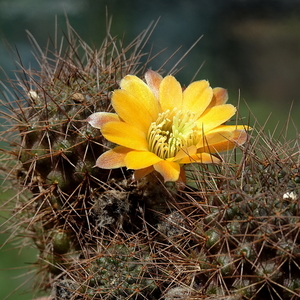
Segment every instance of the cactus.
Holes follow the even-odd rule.
[[[16,81],[9,80],[12,102],[7,88],[7,99],[2,101],[2,123],[7,126],[2,134],[2,139],[7,145],[2,151],[2,166],[4,173],[19,190],[9,203],[18,207],[11,218],[14,223],[9,226],[18,226],[19,233],[32,238],[40,253],[38,264],[40,268],[39,289],[48,289],[50,284],[57,293],[57,297],[67,297],[58,294],[72,294],[71,289],[76,287],[81,294],[85,288],[88,294],[99,280],[95,276],[93,284],[86,283],[82,288],[78,283],[90,276],[80,270],[77,283],[70,283],[69,269],[79,270],[81,266],[88,264],[90,270],[101,264],[109,270],[110,266],[108,259],[101,262],[100,253],[117,248],[108,242],[121,228],[138,226],[130,223],[131,215],[137,208],[138,202],[144,198],[143,191],[131,183],[130,173],[120,169],[115,171],[103,170],[94,167],[97,156],[111,146],[101,135],[86,122],[87,117],[97,110],[110,111],[110,93],[118,87],[118,81],[128,73],[144,74],[147,63],[139,63],[145,54],[141,52],[152,29],[152,25],[125,48],[108,34],[100,49],[93,50],[68,26],[69,44],[61,46],[48,56],[48,48],[44,53],[37,45],[39,71],[25,70],[18,74]],[[141,265],[137,265],[132,246],[128,245],[124,265],[128,262],[130,266],[123,276],[128,288],[137,289],[142,284],[141,291],[150,284],[153,290],[151,279],[141,281],[136,274],[142,274]],[[105,285],[108,289],[112,275],[107,273]],[[116,259],[110,258],[113,266],[122,254],[118,253]],[[147,251],[143,249],[143,257],[147,258]],[[91,257],[99,256],[91,263]],[[55,276],[59,276],[58,282],[54,281]],[[33,44],[38,45],[31,36]],[[127,279],[128,273],[133,279]],[[116,290],[121,288],[117,285]]]
[[[260,131],[251,137],[245,146],[240,146],[238,159],[229,153],[223,157],[223,163],[216,165],[189,165],[186,184],[164,183],[155,172],[137,181],[132,180],[132,172],[123,168],[107,170],[94,167],[97,157],[113,146],[98,131],[85,121],[95,111],[111,112],[111,92],[119,87],[119,82],[127,73],[142,76],[147,68],[147,62],[142,64],[143,45],[152,29],[152,26],[125,48],[108,34],[100,49],[93,50],[69,27],[69,40],[64,51],[64,44],[52,53],[37,48],[40,70],[35,71],[22,68],[15,81],[10,80],[8,84],[13,90],[3,102],[2,116],[4,129],[0,138],[7,144],[2,150],[1,167],[6,186],[10,181],[18,192],[4,205],[12,207],[12,216],[4,225],[18,234],[20,240],[31,239],[40,253],[36,265],[39,274],[35,290],[48,292],[53,299],[166,299],[296,299],[300,296],[299,199],[300,172],[297,157],[297,139],[294,148],[289,143],[281,144]]]
[[[175,238],[171,230],[165,241],[169,246],[163,256],[169,258],[169,262],[173,260],[173,268],[168,267],[176,272],[178,284],[166,294],[172,293],[173,289],[183,288],[182,282],[186,279],[185,293],[189,295],[181,299],[200,299],[207,297],[211,299],[298,299],[300,294],[299,285],[299,220],[299,166],[295,155],[297,146],[293,149],[279,143],[274,145],[263,133],[263,138],[267,140],[268,146],[273,146],[269,150],[257,144],[259,137],[250,141],[244,150],[241,162],[236,166],[230,164],[216,167],[215,170],[202,169],[193,171],[193,177],[198,187],[183,192],[187,201],[182,200],[176,212],[181,211],[181,221],[173,221],[174,226],[179,230]],[[261,147],[264,151],[261,157],[254,153]],[[170,214],[166,219],[174,218]]]

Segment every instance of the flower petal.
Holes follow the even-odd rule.
[[[173,76],[169,75],[165,77],[164,77],[160,85],[159,93],[159,97],[162,110],[163,111],[169,110],[171,111],[175,108],[181,109],[182,107],[182,89],[180,83]]]
[[[180,172],[179,177],[177,181],[177,182],[182,184],[186,184],[186,175],[185,171],[184,166],[180,166]]]
[[[201,146],[198,150],[199,152],[203,152],[216,153],[230,150],[234,148],[239,145],[242,145],[247,139],[247,134],[245,130],[234,130],[232,131],[222,131],[209,134],[204,137],[204,141],[198,144],[197,146]]]
[[[122,89],[132,94],[143,103],[144,106],[150,114],[151,116],[154,120],[156,119],[159,112],[159,103],[155,97],[155,96],[149,86],[142,80],[136,76],[132,75],[127,75],[121,80],[120,85]]]
[[[148,150],[148,143],[145,136],[145,133],[138,128],[124,122],[108,122],[103,125],[101,131],[104,137],[108,140],[119,145],[129,148],[137,150]]]
[[[146,82],[152,91],[154,95],[158,100],[159,98],[159,87],[163,78],[160,74],[154,71],[150,70],[148,70],[145,74],[145,78]]]
[[[133,150],[128,148],[120,146],[115,147],[115,148],[104,153],[98,158],[96,162],[96,166],[105,169],[111,169],[123,167],[125,166],[125,162],[124,159],[128,152]]]
[[[196,113],[195,117],[198,118],[205,110],[208,106],[211,101],[213,96],[213,92],[211,87],[209,86],[209,82],[205,80],[200,80],[202,81],[197,81],[192,83],[184,90],[183,95],[183,107],[184,111],[190,111]]]
[[[147,167],[142,169],[135,170],[133,176],[135,181],[139,180],[149,174],[154,171],[154,170],[153,166],[149,166],[151,167]]]
[[[165,182],[170,181],[176,181],[179,179],[180,171],[180,165],[177,163],[170,161],[165,160],[161,160],[161,161],[157,163],[153,166],[156,171],[160,173],[163,177]]]
[[[213,163],[219,163],[222,161],[209,153],[201,152],[203,153],[198,153],[194,155],[188,156],[180,161],[180,164],[200,163],[206,164]]]
[[[208,108],[219,105],[225,104],[227,102],[228,98],[228,94],[227,90],[223,88],[218,87],[213,89],[213,96],[212,100],[209,105]]]
[[[235,131],[244,131],[244,127],[240,125],[239,126],[235,125],[221,125],[213,129],[208,132],[206,132],[205,136],[203,136],[201,140],[199,140],[196,146],[198,149],[205,146],[212,144],[213,144],[225,141],[223,140],[228,140],[232,138],[234,134]]]
[[[243,130],[252,130],[252,128],[250,126],[246,125],[221,125],[211,130],[206,134],[208,134],[221,131],[226,131]]]
[[[112,104],[115,110],[119,117],[127,123],[135,126],[142,130],[142,131],[147,132],[150,125],[155,119],[153,119],[154,112],[148,110],[150,109],[152,110],[154,106],[152,104],[151,108],[145,106],[145,103],[138,98],[134,95],[125,90],[116,90],[112,96]]]
[[[115,121],[120,121],[120,119],[118,115],[114,113],[102,112],[98,112],[94,113],[87,118],[87,122],[92,126],[95,128],[101,129],[103,125],[104,124],[108,122]]]
[[[218,133],[230,131],[232,132],[236,130],[243,130],[245,131],[253,129],[249,126],[245,125],[221,125],[213,129],[208,132],[206,132],[206,136],[207,136],[214,133]]]
[[[160,158],[155,154],[151,152],[147,151],[131,151],[126,155],[125,160],[126,167],[129,169],[140,169],[148,167],[153,165],[162,160],[161,158]]]
[[[229,104],[223,104],[225,105],[220,105],[207,109],[204,113],[196,122],[198,129],[204,133],[222,124],[227,121],[235,114],[236,110],[236,109],[233,105]]]
[[[181,148],[172,161],[178,161],[188,156],[190,156],[196,154],[197,150],[197,147],[194,145],[193,145],[189,147],[185,147]]]

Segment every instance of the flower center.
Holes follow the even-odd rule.
[[[197,131],[195,127],[195,120],[194,113],[181,111],[174,108],[172,111],[168,110],[159,114],[157,120],[150,125],[147,138],[149,145],[149,151],[154,153],[158,156],[163,159],[174,157],[182,147],[186,146],[188,147],[192,145],[196,144],[197,138]]]

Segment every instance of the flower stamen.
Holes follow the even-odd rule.
[[[174,157],[182,147],[187,146],[187,147],[193,145],[198,139],[197,129],[195,131],[195,114],[190,112],[184,112],[175,108],[172,111],[168,110],[159,114],[157,120],[150,125],[147,138],[149,145],[149,151],[154,153],[162,159],[166,159]]]

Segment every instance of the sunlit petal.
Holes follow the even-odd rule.
[[[101,131],[104,137],[108,140],[119,145],[129,148],[137,150],[148,150],[148,144],[145,133],[138,128],[124,122],[108,122],[103,125]]]
[[[204,132],[206,132],[222,124],[227,121],[236,113],[236,109],[233,105],[229,104],[224,104],[207,109],[204,113],[197,121],[197,125],[198,129]]]
[[[175,108],[181,109],[182,103],[182,89],[180,84],[173,76],[169,75],[169,76],[164,77],[160,85],[159,96],[162,111],[170,110],[171,111]]]
[[[131,149],[120,146],[115,147],[115,148],[104,153],[98,158],[96,162],[96,166],[105,169],[111,169],[118,168],[126,166],[125,165],[124,159],[128,152],[132,151]]]
[[[233,130],[235,131],[230,131],[218,132],[206,136],[204,141],[198,144],[202,146],[198,148],[198,152],[202,152],[217,153],[230,150],[234,148],[239,145],[242,145],[247,139],[247,135],[246,131],[242,130]]]
[[[196,154],[197,150],[197,147],[194,145],[193,145],[189,147],[184,147],[180,149],[180,150],[176,155],[173,160],[174,161],[178,161],[188,156],[190,156]]]
[[[159,104],[152,91],[148,85],[142,80],[136,76],[132,75],[127,75],[121,80],[120,85],[122,89],[132,94],[138,99],[142,102],[145,107],[149,112],[154,119],[156,118],[158,113],[159,113]]]
[[[151,107],[145,106],[145,102],[125,90],[117,90],[113,93],[112,100],[112,104],[115,110],[121,119],[127,123],[135,126],[145,132],[147,132],[149,125],[156,119],[152,117],[156,114],[153,110],[154,106],[153,104]]]
[[[195,113],[195,117],[198,118],[205,110],[208,106],[212,99],[213,94],[212,89],[209,85],[209,82],[205,80],[200,80],[202,81],[197,81],[192,83],[184,90],[183,95],[183,110],[186,111],[190,111]]]
[[[247,125],[221,125],[217,127],[216,127],[208,132],[206,133],[209,134],[222,131],[226,131],[243,130],[251,130],[252,128]]]
[[[161,160],[161,161],[155,164],[154,165],[154,169],[158,172],[163,176],[165,182],[170,181],[176,181],[179,179],[180,171],[180,165],[177,163],[170,161],[165,160]]]
[[[147,151],[131,151],[126,155],[125,160],[126,167],[129,169],[140,169],[148,167],[162,160],[162,159],[157,156],[157,155],[151,152]]]
[[[102,112],[98,112],[94,113],[87,118],[87,122],[92,126],[98,129],[101,129],[103,125],[104,124],[108,122],[115,121],[120,121],[120,119],[118,115],[114,113]]]
[[[214,144],[225,141],[226,140],[230,140],[235,134],[235,132],[239,132],[244,131],[245,127],[242,125],[221,125],[205,133],[205,137],[204,135],[198,142],[196,146],[198,148],[205,146],[209,144]]]

